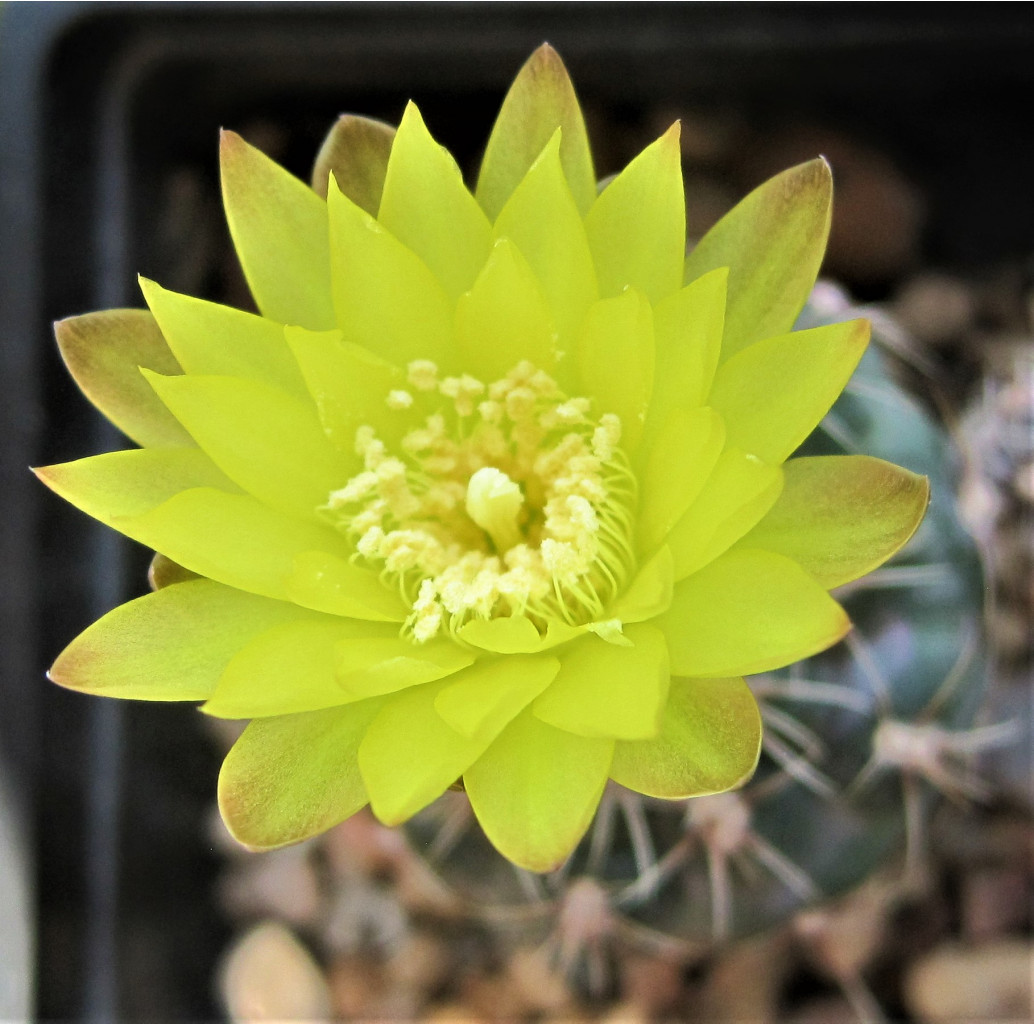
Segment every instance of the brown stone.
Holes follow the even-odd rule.
[[[976,304],[970,289],[961,281],[943,274],[926,273],[911,279],[895,298],[893,308],[900,322],[920,341],[934,346],[956,341],[975,324]]]
[[[1034,973],[1034,949],[1029,940],[1010,939],[973,947],[948,944],[935,950],[912,965],[905,978],[904,992],[907,1006],[916,1017],[928,1024],[953,1023],[964,1020],[1027,1021],[1034,1019],[1034,995],[1031,990]]]
[[[278,923],[266,922],[255,927],[240,937],[224,957],[219,976],[219,990],[229,1019],[235,1024],[264,1021],[321,1021],[329,1018],[331,1011],[330,993],[319,967],[309,952],[288,929]]]

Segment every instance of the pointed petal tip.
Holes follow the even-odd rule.
[[[227,167],[237,167],[242,161],[246,161],[249,154],[265,156],[258,148],[250,144],[243,136],[232,130],[220,128],[219,133],[219,162],[225,173]]]
[[[240,166],[241,162],[246,161],[248,153],[256,150],[242,136],[231,130],[221,128],[219,134],[219,161],[225,189],[225,177]]]
[[[568,73],[559,52],[547,41],[543,41],[532,53],[521,68],[521,72],[530,71],[561,73],[566,77]]]
[[[789,177],[797,177],[824,185],[828,188],[832,186],[833,176],[832,167],[828,158],[822,153],[810,159],[802,162],[785,170],[783,174]]]
[[[45,675],[48,681],[65,689],[75,692],[90,692],[90,687],[77,684],[75,668],[76,662],[82,669],[83,661],[81,657],[70,657],[68,647],[55,660],[53,664],[46,670]]]
[[[866,318],[858,318],[847,322],[851,329],[847,340],[850,346],[857,346],[860,350],[864,350],[867,346],[871,337],[871,321]]]
[[[846,637],[853,630],[854,625],[847,612],[839,602],[835,601],[838,611],[828,637],[820,646],[816,646],[814,650],[802,656],[802,658],[810,657],[832,648]]]
[[[137,280],[138,286],[146,304],[150,308],[153,300],[164,294],[166,290],[156,282],[148,278],[141,274],[137,274]]]
[[[406,103],[402,117],[400,121],[400,127],[409,120],[415,119],[421,125],[425,124],[423,117],[418,105],[413,99],[409,99]]]
[[[54,476],[53,471],[57,466],[47,466],[35,467],[29,466],[29,471],[41,482],[45,485],[53,489],[53,484]]]
[[[94,697],[103,695],[97,693],[87,686],[77,684],[74,674],[61,665],[63,658],[59,657],[52,667],[44,673],[49,682],[70,692],[87,694]]]
[[[347,198],[345,193],[338,181],[336,172],[332,169],[328,177],[328,188],[326,197],[328,204],[336,204]]]
[[[790,174],[796,172],[804,185],[812,187],[825,201],[827,219],[831,216],[834,181],[832,166],[826,156],[820,155],[790,170]]]

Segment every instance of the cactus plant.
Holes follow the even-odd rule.
[[[483,905],[507,903],[517,918],[557,924],[559,958],[600,985],[600,939],[615,927],[704,945],[767,928],[865,878],[907,831],[914,854],[924,799],[921,780],[973,795],[978,782],[951,758],[1007,739],[1008,729],[969,730],[980,671],[974,554],[946,507],[938,507],[909,547],[882,570],[922,519],[928,475],[945,496],[948,471],[937,434],[869,356],[821,427],[799,446],[845,383],[866,344],[867,325],[811,307],[790,331],[820,261],[829,215],[829,168],[813,160],[758,190],[684,259],[683,195],[674,127],[597,195],[580,115],[561,64],[544,49],[518,78],[492,135],[475,197],[410,106],[397,133],[369,121],[345,120],[320,155],[311,191],[231,134],[223,137],[224,178],[230,227],[263,315],[255,317],[143,284],[153,315],[121,310],[62,325],[65,354],[101,407],[148,447],[40,471],[44,481],[92,514],[157,549],[152,595],[112,612],[58,658],[53,677],[77,689],[143,699],[203,700],[209,714],[254,720],[225,761],[219,796],[226,824],[245,844],[268,849],[314,836],[370,803],[383,822],[403,822],[437,868]],[[96,368],[84,354],[91,331],[115,366]],[[837,649],[816,655],[848,632],[843,609],[825,593],[836,585],[856,627]],[[468,790],[417,813],[460,776]],[[758,705],[767,724],[763,763],[749,785],[759,749]],[[798,528],[809,501],[824,511]],[[752,695],[738,676],[756,671]]]

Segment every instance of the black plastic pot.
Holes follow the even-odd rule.
[[[1034,136],[1029,130],[1032,24],[1020,5],[744,4],[44,3],[13,3],[0,12],[0,498],[0,648],[0,757],[29,871],[0,866],[36,897],[36,1008],[41,1019],[199,1019],[215,1016],[210,973],[225,936],[210,894],[216,865],[206,831],[218,760],[192,709],[117,705],[60,691],[43,680],[44,667],[76,632],[116,603],[143,591],[146,555],[42,492],[25,468],[121,446],[120,438],[92,412],[58,363],[49,321],[94,308],[141,304],[133,277],[139,271],[174,289],[246,305],[218,205],[216,143],[219,126],[234,128],[303,177],[330,121],[345,109],[397,120],[408,97],[417,97],[434,132],[471,170],[504,89],[527,54],[546,38],[561,51],[586,103],[604,174],[613,170],[684,106],[737,108],[755,126],[820,121],[887,150],[927,200],[926,258],[936,263],[978,265],[1029,252],[1034,230]],[[891,280],[866,283],[878,294]]]

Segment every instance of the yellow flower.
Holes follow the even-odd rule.
[[[314,192],[230,133],[222,141],[223,194],[232,235],[261,317],[141,284],[150,310],[97,313],[62,322],[57,331],[68,366],[92,400],[143,448],[41,469],[42,480],[81,509],[158,552],[156,592],[115,609],[68,646],[50,673],[61,685],[121,698],[202,701],[205,713],[252,720],[224,763],[218,797],[228,827],[246,845],[269,848],[310,837],[369,804],[384,823],[404,822],[461,778],[475,813],[496,848],[523,867],[545,871],[565,859],[587,829],[608,778],[652,797],[683,798],[736,787],[754,771],[761,737],[758,710],[741,677],[801,659],[839,640],[850,624],[827,590],[869,571],[901,547],[923,516],[926,480],[869,457],[788,458],[822,418],[849,378],[868,340],[864,321],[790,332],[817,273],[828,230],[831,182],[821,160],[792,169],[753,193],[687,256],[678,125],[641,153],[598,194],[581,112],[560,59],[545,46],[523,68],[501,108],[473,195],[410,103],[397,130],[358,118],[343,118],[322,152]]]

